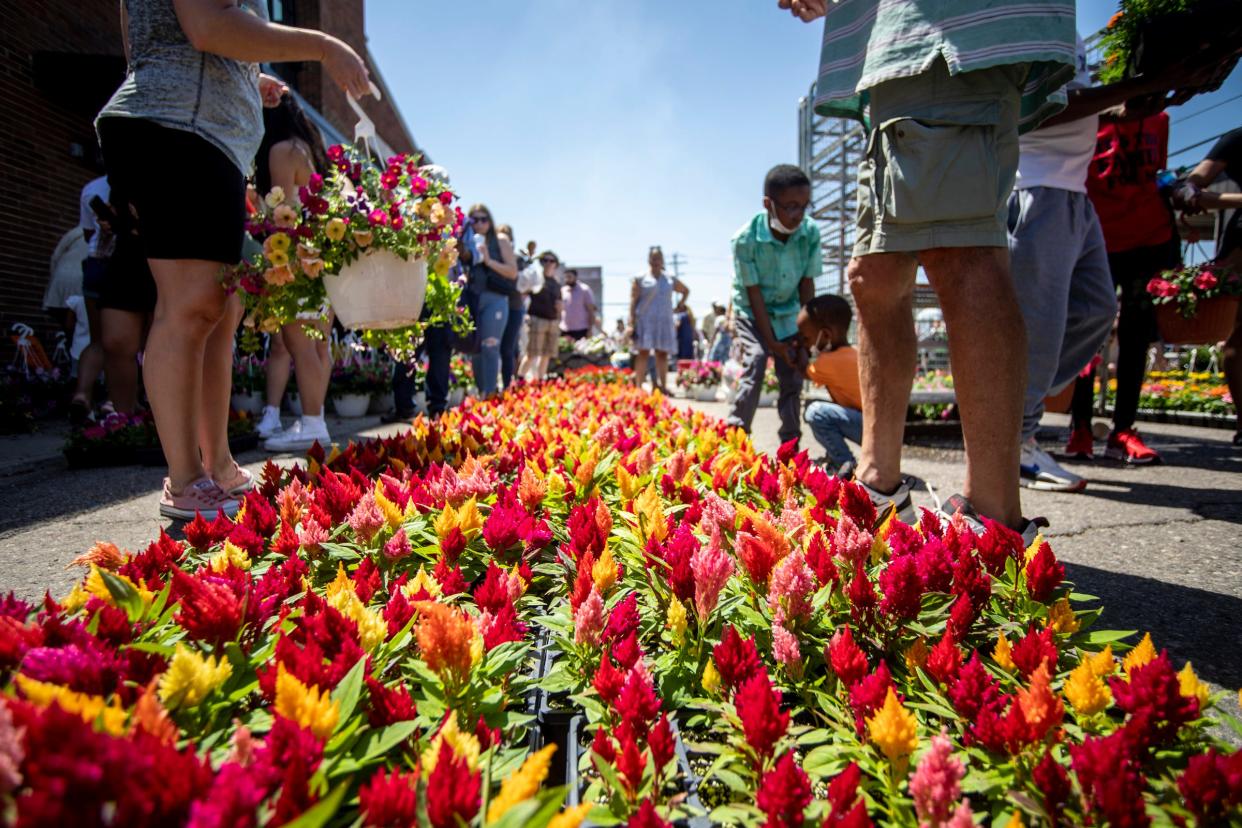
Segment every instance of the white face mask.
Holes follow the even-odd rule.
[[[810,349],[811,358],[818,358],[819,356],[832,351],[831,343],[826,347],[822,346],[821,343],[824,331],[821,330],[814,345]]]
[[[772,230],[785,235],[792,235],[798,230],[798,226],[790,228],[784,225],[774,212],[769,214],[769,223]]]

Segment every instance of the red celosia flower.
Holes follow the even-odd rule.
[[[985,518],[984,523],[987,530],[978,538],[976,549],[988,572],[995,577],[1004,573],[1006,562],[1010,559],[1021,561],[1025,546],[1022,536],[1013,530],[995,521]]]
[[[978,615],[978,611],[968,595],[958,595],[950,610],[950,615],[946,627],[946,633],[950,635],[957,640],[961,640],[965,638]]]
[[[768,581],[772,569],[776,562],[776,557],[772,549],[764,540],[749,532],[739,531],[736,536],[735,547],[736,555],[741,562],[752,582],[761,593],[766,594]]]
[[[160,537],[142,552],[131,557],[118,571],[136,583],[145,580],[150,588],[155,589],[154,583],[162,584],[164,580],[184,555],[185,545],[174,540],[161,530]]]
[[[644,799],[635,812],[626,823],[627,828],[672,828],[672,824],[660,817],[654,805],[650,799]]]
[[[1042,795],[1044,808],[1054,824],[1060,824],[1061,812],[1072,790],[1067,772],[1054,758],[1051,751],[1048,751],[1032,771],[1032,779]]]
[[[177,569],[173,574],[173,590],[180,603],[180,610],[175,617],[176,622],[185,628],[190,638],[217,644],[234,639],[239,631],[242,621],[242,609],[238,596],[227,586],[191,576]]]
[[[1210,749],[1205,753],[1190,757],[1186,770],[1178,780],[1177,784],[1187,806],[1195,815],[1200,825],[1224,824],[1230,811],[1242,807],[1242,751],[1237,751],[1230,755],[1221,755],[1214,749]]]
[[[893,686],[891,674],[885,662],[881,661],[874,672],[850,686],[850,704],[855,716],[857,732],[861,735],[864,731],[866,719],[882,707],[888,691]]]
[[[359,791],[360,803],[364,826],[368,828],[402,828],[416,824],[418,807],[417,786],[417,773],[402,773],[396,770],[388,772],[381,768]]]
[[[609,765],[614,765],[617,757],[616,749],[611,738],[602,726],[596,729],[592,744],[591,750]]]
[[[398,634],[414,616],[414,607],[402,589],[395,589],[391,597],[384,608],[383,615],[387,623],[389,637]]]
[[[929,653],[925,666],[926,672],[938,683],[942,685],[949,685],[954,682],[961,668],[961,652],[952,636],[946,632]]]
[[[839,502],[842,519],[848,518],[855,526],[867,529],[875,525],[877,518],[877,512],[875,506],[867,492],[857,483],[850,481],[841,481],[839,492]]]
[[[649,550],[654,542],[664,562],[668,564],[667,579],[674,593],[683,604],[688,604],[693,600],[695,592],[694,576],[691,567],[691,559],[701,546],[692,529],[692,525],[688,520],[679,524],[670,534],[665,544],[661,547],[653,535],[648,541]]]
[[[1118,708],[1129,714],[1125,727],[1134,746],[1142,748],[1163,746],[1172,742],[1181,726],[1199,717],[1199,702],[1197,698],[1181,695],[1178,677],[1170,663],[1166,652],[1162,651],[1159,656],[1146,664],[1131,670],[1127,679],[1120,677],[1111,678],[1109,684]]]
[[[826,659],[843,685],[848,688],[862,679],[867,673],[869,668],[865,654],[855,642],[850,626],[845,626],[834,635],[826,650]]]
[[[498,494],[497,500],[484,524],[482,533],[485,542],[494,553],[501,554],[507,551],[519,542],[522,532],[522,525],[530,516],[517,500],[515,493],[511,494],[507,488],[502,487]]]
[[[1071,765],[1092,811],[1104,818],[1111,827],[1120,828],[1149,825],[1143,794],[1145,783],[1137,763],[1132,757],[1125,730],[1120,730],[1107,737],[1089,737],[1080,745],[1070,745]]]
[[[967,722],[974,721],[981,710],[986,708],[996,711],[1000,702],[1000,686],[983,665],[976,651],[957,673],[956,679],[949,687],[947,695],[957,713]]]
[[[810,804],[812,797],[809,778],[796,762],[792,752],[786,752],[776,762],[773,769],[763,774],[756,797],[756,805],[767,815],[766,828],[800,828],[803,824],[804,810]]]
[[[1064,567],[1055,557],[1048,543],[1043,542],[1034,556],[1026,566],[1026,581],[1029,594],[1036,601],[1047,604],[1053,592],[1064,579]]]
[[[595,560],[594,555],[588,549],[577,558],[574,584],[570,594],[570,604],[572,612],[576,614],[580,606],[586,601],[594,587],[594,582],[592,571]]]
[[[494,613],[509,602],[507,573],[493,562],[489,562],[484,579],[474,590],[474,597],[477,605],[482,610]]]
[[[631,668],[618,695],[615,707],[622,721],[627,722],[640,731],[645,730],[656,718],[660,710],[661,702],[655,692],[651,677],[640,665]]]
[[[747,679],[763,670],[762,664],[753,640],[749,638],[743,639],[732,626],[726,626],[723,631],[721,643],[713,649],[713,659],[726,693],[732,693]]]
[[[566,529],[568,536],[568,543],[565,548],[575,561],[585,552],[589,551],[596,557],[602,554],[612,527],[611,516],[607,509],[597,497],[590,500],[571,509],[566,522]]]
[[[852,762],[830,783],[828,790],[828,800],[832,810],[824,823],[824,828],[871,828],[872,823],[866,813],[865,805],[857,793],[862,771],[856,763]]]
[[[607,623],[602,635],[603,640],[609,642],[618,641],[627,637],[638,630],[640,620],[637,605],[637,596],[636,592],[631,592],[615,606],[609,615]]]
[[[855,568],[849,584],[845,591],[850,603],[851,615],[855,621],[861,622],[869,618],[877,603],[877,599],[873,584],[860,562]]]
[[[372,727],[384,727],[395,723],[414,719],[417,714],[417,708],[405,684],[401,683],[389,688],[368,673],[365,677],[365,682],[369,692],[370,704],[368,719]]]
[[[624,675],[612,665],[611,658],[606,648],[601,657],[600,664],[593,679],[592,684],[603,702],[610,707],[615,704],[625,679]]]
[[[278,514],[266,498],[256,491],[252,490],[245,495],[245,508],[242,518],[242,522],[260,536],[266,537],[271,535],[276,531]]]
[[[820,587],[839,581],[839,574],[833,561],[832,553],[822,531],[813,534],[807,548],[806,557],[807,563],[815,574]]]
[[[918,614],[923,590],[923,582],[919,575],[917,566],[911,555],[892,559],[879,578],[879,586],[884,595],[880,605],[881,611],[898,620],[915,618]]]
[[[471,771],[465,758],[459,758],[445,740],[440,747],[440,752],[434,769],[428,777],[426,790],[427,816],[433,828],[455,828],[460,824],[470,824],[479,810],[480,804],[481,778],[478,772]]]
[[[1011,658],[1024,677],[1030,677],[1041,663],[1048,662],[1050,670],[1056,667],[1058,656],[1053,627],[1047,627],[1038,632],[1032,623],[1025,636],[1012,646]]]
[[[371,598],[383,585],[383,579],[372,557],[367,556],[363,558],[352,577],[355,591],[360,599],[365,603],[369,602]]]
[[[658,778],[675,754],[675,739],[667,715],[662,714],[659,719],[647,734],[647,742],[653,758],[653,769]]]
[[[467,545],[467,540],[459,527],[452,527],[440,541],[440,546],[443,557],[442,561],[447,562],[449,566],[454,566]]]
[[[435,579],[440,585],[444,596],[448,596],[467,592],[468,588],[460,567],[450,567],[442,558],[434,568],[432,574]]]
[[[641,657],[642,653],[638,640],[637,632],[633,632],[628,636],[622,639],[612,647],[612,653],[617,663],[622,669],[627,671],[635,666]]]
[[[743,682],[738,690],[734,701],[747,743],[754,751],[760,764],[772,755],[776,744],[788,728],[789,714],[780,710],[780,694],[772,685],[766,671],[761,671]]]
[[[228,539],[232,544],[246,551],[250,556],[255,557],[262,555],[265,545],[265,538],[250,527],[244,524],[236,524],[229,533]]]
[[[183,531],[186,539],[193,548],[200,550],[206,550],[217,541],[212,532],[212,524],[205,520],[204,516],[200,512],[195,514],[195,518],[184,526]]]
[[[492,617],[483,632],[484,648],[489,651],[502,643],[523,641],[527,629],[526,624],[518,620],[516,612],[512,602],[507,601]]]
[[[500,729],[489,727],[484,716],[480,715],[475,726],[475,735],[479,742],[482,749],[486,750],[501,743],[502,734]]]
[[[646,766],[646,759],[645,755],[638,746],[632,728],[627,724],[617,729],[619,748],[615,759],[614,765],[621,779],[627,790],[627,794],[632,800],[641,783],[643,771]]]
[[[926,591],[931,592],[948,592],[952,584],[953,562],[941,538],[933,537],[928,539],[914,556],[920,578]]]

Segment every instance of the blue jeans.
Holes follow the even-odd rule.
[[[832,463],[838,467],[854,460],[854,456],[846,442],[846,437],[856,443],[861,443],[863,427],[863,415],[861,411],[830,402],[814,401],[807,406],[804,415],[805,422],[809,424],[816,439],[823,447]]]
[[[717,333],[708,358],[709,361],[722,363],[727,361],[732,343],[732,336],[723,330]]]
[[[511,303],[507,322],[502,336],[500,348],[501,372],[504,387],[508,388],[515,377],[520,335],[527,310],[520,303],[516,304]]]
[[[503,294],[485,290],[479,296],[476,324],[480,342],[480,351],[472,358],[475,384],[480,395],[486,396],[495,393],[498,387],[501,361],[501,344],[509,314],[509,297]]]

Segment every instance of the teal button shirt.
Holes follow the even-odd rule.
[[[733,303],[738,312],[753,320],[747,287],[759,286],[770,320],[774,336],[780,341],[797,334],[796,320],[800,307],[799,284],[804,278],[813,280],[822,273],[822,259],[819,227],[809,217],[805,217],[796,232],[783,244],[772,235],[768,215],[766,211],[758,213],[733,236],[732,245],[735,273],[733,284]]]

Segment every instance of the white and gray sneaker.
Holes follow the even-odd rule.
[[[1022,486],[1038,490],[1062,492],[1081,492],[1087,487],[1087,480],[1065,469],[1037,444],[1034,437],[1030,437],[1021,444],[1020,465],[1020,482]]]
[[[950,520],[956,515],[960,514],[967,524],[979,537],[987,530],[983,519],[975,510],[972,504],[963,496],[959,494],[955,494],[946,500],[940,507],[938,511],[941,518],[946,521]],[[1024,518],[1019,532],[1025,546],[1030,546],[1038,536],[1042,535],[1042,530],[1049,526],[1049,521],[1043,517],[1035,517],[1030,519]]]
[[[327,449],[331,444],[331,438],[322,417],[311,418],[303,416],[288,428],[266,440],[263,448],[270,452],[300,452],[308,450],[317,442]]]
[[[274,436],[282,430],[282,425],[278,408],[271,406],[265,406],[261,417],[255,427],[255,431],[260,438],[265,440]]]
[[[891,507],[896,513],[898,519],[910,525],[915,525],[916,517],[911,495],[910,479],[903,477],[897,489],[890,493],[884,493],[872,488],[859,480],[855,480],[867,493],[878,511],[882,514],[886,508]]]

